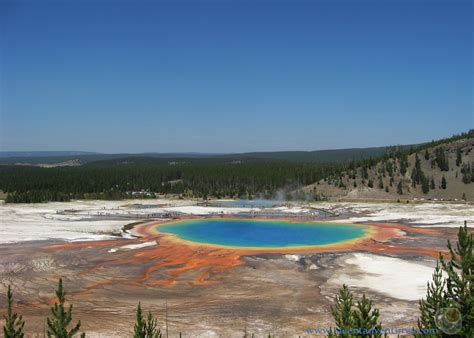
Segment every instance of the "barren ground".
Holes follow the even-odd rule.
[[[443,211],[445,223],[422,222],[423,211],[413,215],[415,223],[411,224],[406,214],[409,210],[396,205],[377,206],[336,204],[318,206],[338,211],[338,219],[360,219],[368,223],[373,216],[376,222],[382,222],[383,210],[391,210],[385,216],[388,221],[395,222],[397,211],[405,226],[390,222],[387,227],[403,228],[406,234],[380,243],[375,242],[365,249],[319,252],[235,254],[228,250],[220,251],[202,247],[173,247],[160,237],[150,244],[150,238],[137,239],[114,236],[118,231],[113,227],[96,238],[102,219],[83,230],[81,238],[64,238],[63,226],[70,222],[75,234],[78,230],[72,220],[51,220],[43,205],[36,214],[30,210],[27,217],[43,224],[55,238],[0,244],[0,313],[4,312],[6,288],[11,283],[17,303],[15,307],[26,319],[26,330],[31,335],[43,336],[44,325],[59,277],[63,277],[68,295],[66,299],[74,304],[74,318],[82,320],[82,328],[89,336],[112,337],[130,336],[133,329],[135,307],[138,302],[156,315],[162,330],[166,325],[166,311],[169,335],[175,338],[181,331],[184,337],[242,337],[245,331],[261,336],[271,333],[279,337],[304,336],[307,328],[323,328],[333,325],[330,309],[335,293],[344,282],[359,296],[365,292],[381,310],[382,323],[387,327],[410,327],[414,325],[418,314],[417,299],[425,294],[424,285],[430,278],[435,259],[432,254],[445,249],[446,239],[455,239],[457,230],[453,225],[474,217],[472,206],[459,209],[447,207]],[[35,207],[3,205],[2,213],[16,211],[16,216],[0,224],[0,238],[4,228],[21,227],[22,216],[18,216],[21,210]],[[437,212],[435,207],[431,212],[425,211],[426,217]],[[61,231],[54,231],[56,221]],[[56,206],[49,205],[45,207],[54,210]]]

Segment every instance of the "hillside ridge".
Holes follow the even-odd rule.
[[[350,199],[409,199],[432,200],[474,200],[474,133],[471,129],[465,138],[455,138],[442,142],[434,142],[423,147],[405,152],[394,149],[385,155],[383,159],[376,161],[367,161],[357,166],[351,165],[340,175],[326,178],[305,187],[304,190],[308,192],[317,193],[329,198]]]

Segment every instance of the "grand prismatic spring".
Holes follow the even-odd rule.
[[[347,241],[366,236],[369,227],[362,225],[353,225],[309,222],[297,222],[281,220],[259,220],[237,219],[200,219],[180,221],[169,224],[157,226],[157,230],[162,233],[172,234],[180,239],[199,243],[231,247],[246,248],[244,247],[267,248],[292,247],[325,245]]]

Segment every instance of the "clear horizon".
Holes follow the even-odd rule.
[[[1,78],[0,95],[0,151],[87,151],[105,153],[235,153],[259,151],[305,151],[371,147],[421,143],[466,131],[474,127],[472,31],[473,1],[454,0],[374,1],[254,1],[179,1],[122,1],[113,4],[108,0],[75,2],[55,0],[43,2],[5,0],[0,3]]]
[[[92,153],[108,155],[124,153],[125,154],[188,154],[216,155],[225,154],[234,154],[254,152],[286,152],[301,151],[305,152],[320,151],[333,151],[351,149],[356,149],[379,148],[395,146],[406,146],[427,143],[441,139],[448,138],[456,134],[468,132],[470,130],[461,130],[450,135],[446,135],[438,138],[434,138],[418,143],[405,143],[393,144],[377,145],[362,147],[350,147],[334,148],[312,149],[292,149],[270,150],[254,150],[250,151],[228,152],[210,152],[188,151],[167,152],[149,151],[125,152],[120,151],[114,152],[103,152],[91,150],[63,150],[59,149],[47,150],[42,149],[36,150],[5,150],[1,149],[0,153],[9,153],[22,152],[26,153],[31,152],[77,152]]]

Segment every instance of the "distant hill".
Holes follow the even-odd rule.
[[[150,165],[196,163],[217,163],[276,161],[284,161],[316,164],[321,163],[340,163],[382,158],[395,149],[399,151],[410,153],[409,159],[410,165],[413,165],[415,155],[411,153],[413,149],[429,149],[433,151],[438,146],[451,143],[458,140],[470,139],[474,136],[472,130],[467,133],[456,135],[450,138],[420,144],[391,147],[386,146],[380,147],[356,148],[309,151],[287,151],[232,153],[228,154],[193,153],[145,153],[133,154],[127,153],[107,154],[78,151],[43,151],[21,152],[0,152],[0,165],[33,166],[47,168],[66,166],[79,166],[83,165],[104,167],[118,165]],[[347,180],[336,183],[347,189],[330,192],[334,189],[328,189],[328,195],[343,195],[349,193],[347,185],[355,183]],[[362,189],[361,182],[356,181],[358,190]],[[394,165],[399,164],[399,159],[393,158]],[[379,180],[378,176],[374,174],[369,178]],[[448,147],[449,156],[453,156],[452,149]],[[328,185],[333,187],[333,182]],[[468,158],[469,164],[472,159]],[[357,194],[355,191],[350,194]]]
[[[93,152],[75,151],[0,151],[0,158],[28,158],[51,157],[63,157],[83,155],[98,154]]]
[[[336,177],[329,177],[308,186],[303,190],[318,193],[330,198],[355,199],[391,199],[460,200],[464,197],[469,201],[474,201],[474,129],[466,133],[447,139],[429,143],[405,152],[394,151],[390,152],[381,160],[374,161],[373,163],[367,162],[354,168],[349,168],[344,172]]]
[[[137,158],[143,161],[143,158],[176,160],[177,159],[209,159],[236,160],[253,159],[280,160],[298,162],[320,163],[331,162],[338,162],[382,156],[389,147],[371,147],[369,148],[356,148],[329,150],[309,151],[288,151],[266,152],[251,152],[245,153],[223,154],[189,153],[151,153],[131,154],[127,153],[107,154],[80,152],[7,152],[0,153],[0,164],[8,164],[10,165],[19,164],[23,165],[28,164],[33,165],[56,164],[73,161],[83,164],[100,161]]]
[[[367,148],[353,148],[329,150],[307,151],[287,151],[265,152],[252,152],[237,154],[222,155],[222,157],[234,157],[247,158],[245,157],[253,158],[279,160],[283,160],[301,162],[321,163],[326,162],[336,162],[354,160],[382,156],[386,151],[388,147],[371,147]]]
[[[119,158],[138,157],[163,158],[185,157],[190,158],[198,158],[205,157],[208,155],[188,154],[131,154],[123,153],[111,154],[91,153],[75,154],[71,155],[65,154],[52,155],[48,156],[46,151],[44,156],[33,156],[26,156],[27,153],[24,153],[24,156],[0,157],[0,164],[4,164],[13,165],[18,164],[22,165],[29,164],[33,165],[48,164],[57,164],[70,161],[75,161],[81,164],[84,164],[92,162],[117,159]]]

